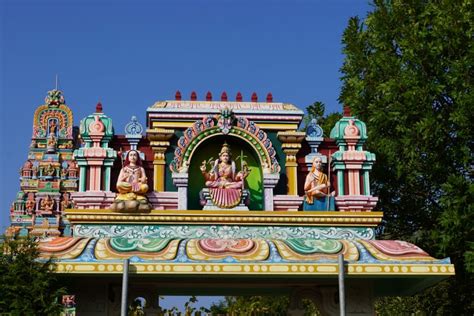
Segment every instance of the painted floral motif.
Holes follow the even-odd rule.
[[[56,237],[51,239],[40,241],[39,244],[40,258],[48,258],[52,257],[64,259],[73,259],[78,257],[82,253],[89,242],[92,238],[85,238],[63,237]]]
[[[416,260],[431,261],[436,259],[430,256],[424,251],[416,245],[404,241],[394,240],[358,240],[368,251],[372,256],[380,260],[402,261],[407,260]]]
[[[157,260],[173,260],[176,256],[180,240],[170,239],[161,239],[157,238],[147,239],[141,239],[127,240],[127,238],[105,238],[97,240],[95,251],[95,257],[100,260],[118,259],[129,258],[134,256],[142,259]]]
[[[157,252],[163,250],[167,246],[171,239],[152,238],[140,239],[132,239],[117,237],[119,238],[111,238],[110,243],[111,247],[115,250],[123,252],[135,251],[152,252]]]
[[[246,239],[190,239],[186,244],[186,253],[188,258],[192,260],[202,260],[211,261],[222,260],[231,262],[234,261],[256,261],[267,260],[270,254],[270,250],[268,242],[262,239],[256,239],[252,240]]]
[[[187,225],[175,226],[143,225],[144,226],[132,225],[114,225],[106,226],[77,224],[75,227],[75,236],[91,236],[96,238],[113,237],[136,238],[220,238],[224,239],[241,238],[263,238],[280,239],[299,238],[322,239],[345,239],[349,240],[358,239],[373,239],[375,235],[372,228],[349,228],[323,227],[319,228],[315,227],[274,227],[230,226],[226,225],[220,226],[215,225],[207,226],[191,226]]]
[[[227,252],[234,253],[244,253],[249,251],[255,247],[255,242],[249,239],[203,239],[199,241],[199,245],[203,250],[216,253],[223,253]]]
[[[289,261],[308,261],[331,260],[337,260],[337,255],[342,252],[344,260],[353,261],[359,260],[359,252],[357,246],[353,242],[345,240],[327,240],[295,239],[288,240],[272,240],[282,258]]]
[[[285,241],[286,244],[294,250],[302,254],[325,253],[332,253],[330,254],[338,253],[343,247],[341,242],[334,240],[321,240],[303,239],[299,238],[297,239],[293,238]]]

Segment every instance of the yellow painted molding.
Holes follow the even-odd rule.
[[[289,263],[173,263],[144,263],[130,262],[130,274],[166,274],[185,275],[190,274],[219,275],[304,275],[307,277],[315,277],[328,276],[337,278],[339,268],[336,263],[297,263],[293,264]],[[403,276],[451,276],[455,274],[454,265],[450,264],[353,264],[349,263],[347,269],[347,274],[349,277],[360,276],[394,276],[398,277]],[[56,273],[83,274],[121,274],[123,270],[123,265],[118,262],[58,262],[56,268]]]
[[[176,210],[154,210],[149,213],[118,213],[111,210],[97,209],[67,209],[65,212],[68,220],[73,224],[89,223],[106,224],[119,223],[142,224],[192,224],[196,225],[203,224],[224,224],[247,225],[270,226],[332,226],[375,227],[379,225],[383,216],[383,212],[310,212],[262,211],[210,211],[188,210],[184,211]]]
[[[192,126],[195,121],[189,121],[185,122],[181,121],[153,121],[152,124],[153,128],[180,128],[184,129]],[[256,121],[259,128],[266,130],[293,130],[298,128],[298,124],[294,124],[282,123],[283,124],[275,123],[259,123]]]

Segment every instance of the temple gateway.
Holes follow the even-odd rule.
[[[128,302],[139,296],[150,302],[145,312],[152,314],[158,312],[158,295],[289,295],[291,299],[288,315],[303,315],[301,299],[311,298],[323,315],[339,315],[338,275],[343,275],[345,287],[345,310],[348,315],[374,315],[374,298],[391,295],[411,295],[456,273],[449,259],[435,259],[414,244],[398,240],[375,240],[375,229],[381,222],[384,213],[373,210],[377,202],[370,189],[370,171],[377,157],[363,148],[367,138],[367,127],[346,108],[343,116],[330,131],[330,138],[324,138],[322,129],[313,120],[303,133],[298,128],[305,114],[293,104],[274,102],[270,93],[262,103],[253,95],[250,102],[243,101],[240,92],[235,101],[229,101],[225,92],[217,102],[209,92],[205,101],[199,101],[193,91],[190,100],[183,100],[178,91],[174,100],[158,101],[146,110],[146,129],[134,115],[125,127],[116,127],[99,102],[94,112],[81,120],[78,129],[74,127],[73,114],[60,91],[52,90],[33,115],[33,133],[27,157],[21,169],[20,189],[11,208],[11,225],[6,232],[12,236],[37,236],[42,258],[54,258],[58,274],[69,284],[66,304],[80,315],[120,315],[123,269],[128,271]]]

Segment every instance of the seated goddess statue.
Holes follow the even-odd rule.
[[[205,185],[209,190],[204,189],[203,191],[208,192],[213,205],[224,209],[234,208],[242,202],[242,194],[244,187],[244,181],[249,173],[249,169],[245,163],[242,166],[243,171],[237,172],[235,162],[232,160],[230,148],[225,142],[219,154],[219,158],[215,160],[213,166],[209,172],[206,171],[206,161],[203,161],[200,169],[205,179]],[[201,200],[202,204],[208,203],[201,193]]]
[[[327,175],[322,172],[322,161],[320,157],[315,157],[312,164],[311,170],[308,174],[305,180],[304,188],[305,192],[305,197],[304,201],[303,210],[308,211],[314,211],[335,210],[334,199],[334,192],[329,193],[330,187],[330,183],[328,179]]]
[[[145,195],[148,191],[147,179],[139,154],[136,150],[130,150],[127,155],[123,166],[120,172],[116,186],[119,193],[117,196],[112,208],[118,211],[150,211],[151,208]]]

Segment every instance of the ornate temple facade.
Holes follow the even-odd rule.
[[[202,102],[192,92],[190,100],[183,100],[178,91],[174,100],[156,102],[146,110],[146,128],[133,116],[121,135],[99,102],[94,112],[80,121],[79,128],[74,128],[73,116],[60,91],[54,89],[34,114],[32,139],[26,160],[21,169],[20,190],[11,208],[11,224],[7,234],[38,236],[42,258],[54,257],[59,275],[68,281],[70,294],[75,294],[78,315],[118,315],[120,308],[120,294],[123,259],[130,259],[129,298],[142,297],[151,303],[147,311],[157,311],[158,295],[200,295],[287,294],[291,297],[290,314],[301,315],[301,298],[312,298],[323,315],[336,315],[339,311],[337,296],[338,256],[343,254],[348,315],[374,315],[373,301],[376,296],[413,294],[453,274],[454,268],[449,259],[435,259],[415,245],[403,241],[375,239],[375,228],[382,222],[383,212],[374,211],[377,201],[370,190],[370,171],[377,157],[363,148],[367,138],[367,126],[346,110],[326,139],[316,122],[311,122],[304,133],[298,129],[305,113],[292,104],[275,102],[270,93],[262,103],[253,95],[250,102],[243,101],[240,92],[233,102],[223,93],[219,101],[213,101],[210,92]]]

